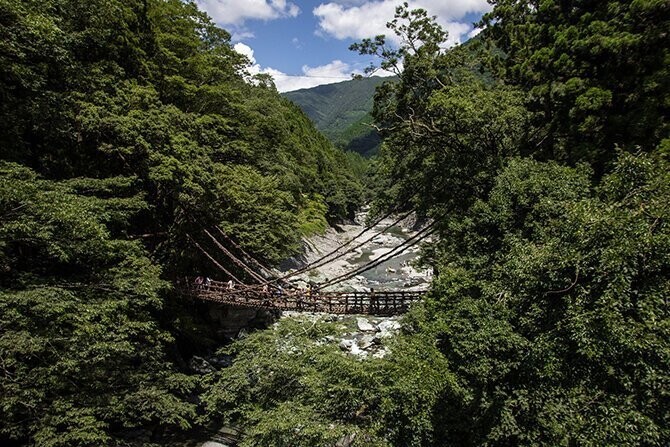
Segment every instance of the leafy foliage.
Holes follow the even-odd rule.
[[[141,245],[110,234],[110,227],[125,224],[126,217],[146,205],[134,195],[122,199],[127,180],[55,182],[40,179],[29,169],[13,164],[3,163],[0,169],[0,212],[3,217],[0,238],[3,292],[0,296],[0,358],[2,362],[0,388],[2,396],[0,437],[6,439],[34,439],[39,445],[56,446],[112,445],[121,428],[156,425],[189,428],[196,408],[184,399],[195,383],[190,378],[177,372],[166,356],[165,347],[172,342],[171,336],[158,326],[155,316],[162,306],[161,295],[167,285],[160,277],[160,268],[152,264]],[[91,193],[118,189],[116,197],[103,198]],[[90,192],[86,196],[78,193],[84,188]]]
[[[489,198],[475,204],[465,218],[449,223],[453,237],[442,241],[443,268],[428,310],[439,319],[431,328],[450,366],[468,392],[463,398],[450,402],[461,420],[446,422],[446,438],[456,443],[479,444],[535,443],[600,445],[614,443],[660,445],[667,441],[667,393],[662,392],[669,379],[668,315],[663,296],[667,296],[668,229],[665,225],[668,193],[667,160],[622,154],[612,174],[607,175],[595,192],[590,187],[589,171],[514,159],[499,176]]]
[[[342,437],[354,433],[360,445],[386,445],[366,429],[368,407],[374,404],[373,387],[376,381],[374,371],[366,365],[342,354],[336,344],[324,342],[325,337],[333,337],[340,332],[331,324],[320,321],[282,320],[276,329],[255,333],[233,345],[226,352],[236,355],[234,365],[221,371],[213,378],[216,382],[205,400],[210,414],[222,416],[227,423],[241,424],[245,432],[244,445],[288,446],[297,444],[320,446],[334,445]]]
[[[351,321],[336,325],[322,320],[283,319],[274,329],[255,333],[231,346],[226,352],[236,355],[234,365],[213,375],[214,384],[205,401],[210,414],[222,417],[228,423],[242,427],[245,434],[242,446],[272,446],[303,445],[326,446],[347,440],[354,446],[415,445],[433,439],[432,409],[451,376],[443,376],[440,366],[445,366],[436,349],[427,349],[415,340],[402,340],[392,346],[395,355],[390,361],[377,359],[362,360],[342,353],[337,343]]]
[[[581,160],[593,164],[598,173],[602,173],[605,165],[615,157],[614,148],[615,144],[633,151],[637,145],[649,150],[657,145],[668,133],[668,47],[666,41],[670,20],[670,7],[667,2],[654,0],[583,2],[498,0],[494,2],[494,10],[484,17],[483,24],[487,24],[484,34],[504,52],[504,77],[528,91],[527,103],[535,118],[538,134],[534,141],[544,156],[573,164]]]
[[[351,157],[333,148],[297,107],[279,96],[268,80],[244,73],[249,61],[232,49],[229,33],[219,28],[192,2],[177,0],[45,0],[0,0],[0,174],[0,420],[0,442],[52,446],[124,445],[136,442],[137,433],[148,432],[153,441],[164,441],[164,436],[195,424],[197,381],[179,371],[173,335],[183,329],[178,322],[195,319],[172,294],[169,280],[188,274],[214,271],[188,241],[189,234],[205,245],[201,229],[218,225],[259,258],[274,263],[297,251],[302,232],[318,231],[330,222],[351,216],[362,194],[358,178],[349,170]]]
[[[409,205],[421,213],[434,212],[433,205],[439,203],[449,209],[467,207],[470,200],[490,188],[493,175],[506,157],[517,154],[526,133],[528,117],[522,92],[501,82],[489,79],[481,74],[481,47],[476,43],[446,52],[442,49],[447,35],[424,10],[410,10],[406,5],[397,8],[396,19],[387,25],[404,43],[400,49],[391,49],[383,35],[351,46],[352,50],[381,58],[380,68],[398,71],[399,82],[385,84],[377,90],[373,114],[384,139],[380,163],[376,168],[380,186],[378,203],[382,207]]]

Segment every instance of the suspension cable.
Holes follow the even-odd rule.
[[[259,275],[251,269],[243,262],[238,259],[217,240],[206,228],[194,213],[189,213],[196,223],[219,248],[236,264],[249,274],[252,278],[261,283],[265,283],[268,281]],[[199,249],[213,262],[221,269],[228,273],[218,262],[193,240],[190,235],[187,236],[194,242]],[[244,284],[232,275],[229,275],[234,278],[236,282]]]
[[[229,236],[217,225],[215,227],[221,236],[238,250],[241,252],[244,257],[251,261],[250,263],[254,264],[258,268],[262,271],[264,271],[266,275],[273,277],[275,276],[271,269],[262,264],[251,255],[247,252],[237,243]]]
[[[240,267],[245,271],[253,278],[261,283],[265,283],[267,281],[255,272],[243,262],[237,258],[224,246],[206,229],[203,228],[204,233],[214,242],[217,247],[227,255],[234,263]]]
[[[351,278],[359,274],[369,270],[403,252],[419,243],[437,231],[436,225],[437,221],[435,221],[410,238],[387,253],[382,255],[378,258],[367,263],[351,271],[335,277],[319,285],[319,289],[321,289],[338,283]]]
[[[391,211],[377,219],[348,241],[326,254],[297,270],[278,278],[268,279],[264,278],[256,273],[246,264],[237,258],[214,237],[202,224],[197,217],[193,216],[198,224],[212,241],[235,263],[259,282],[264,285],[280,282],[286,282],[287,279],[297,275],[314,269],[334,261],[359,248],[381,234],[385,233],[389,229],[412,214],[413,211],[408,212],[367,239],[362,242],[330,259],[327,259],[355,241],[357,239],[380,223],[380,222],[389,217],[400,207],[396,207]],[[253,261],[255,265],[264,270],[274,277],[273,273],[247,253],[217,226],[215,226],[219,233],[241,251],[245,255]],[[219,268],[239,283],[244,284],[220,264],[189,235],[187,234],[189,238],[196,246],[201,251]]]
[[[186,235],[191,242],[213,263],[221,270],[235,281],[240,284],[245,285],[229,271],[218,262],[203,248],[187,233]]]

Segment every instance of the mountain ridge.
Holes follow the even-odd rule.
[[[317,128],[339,149],[352,151],[368,157],[376,153],[381,142],[379,135],[370,125],[373,120],[371,114],[373,106],[375,89],[383,83],[394,78],[373,77],[356,79],[283,93],[282,95],[297,105],[314,123]]]

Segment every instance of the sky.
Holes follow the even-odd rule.
[[[217,24],[231,33],[234,49],[248,57],[252,63],[249,71],[253,74],[266,73],[272,76],[279,91],[284,92],[352,79],[351,74],[361,74],[366,66],[379,62],[368,56],[361,56],[347,49],[352,43],[381,34],[391,37],[385,24],[393,18],[395,7],[401,4],[401,0],[195,0],[199,7],[208,13]],[[449,33],[448,46],[464,42],[479,32],[472,24],[491,8],[486,0],[408,0],[410,8],[422,8],[437,17],[438,22]]]

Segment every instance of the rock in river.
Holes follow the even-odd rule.
[[[357,326],[360,331],[367,332],[372,332],[377,330],[376,326],[372,325],[366,318],[359,317],[358,319],[357,317]]]

